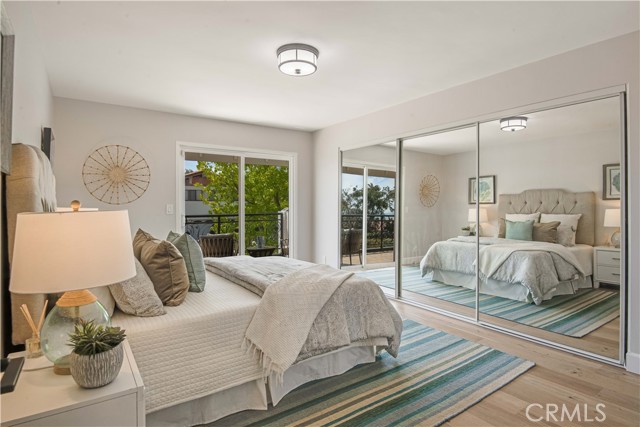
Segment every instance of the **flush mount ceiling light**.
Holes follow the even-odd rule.
[[[515,116],[511,117],[500,119],[500,126],[501,130],[509,132],[513,132],[525,129],[527,126],[527,122],[528,118],[523,116]]]
[[[277,51],[278,62],[279,70],[288,75],[295,76],[304,76],[312,74],[317,70],[317,60],[319,55],[319,51],[310,45],[294,43],[281,46]]]

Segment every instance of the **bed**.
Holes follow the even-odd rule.
[[[572,215],[580,214],[575,235],[575,246],[564,246],[556,243],[530,242],[494,237],[479,237],[479,260],[480,292],[505,298],[539,304],[558,295],[573,295],[580,289],[592,287],[593,257],[593,248],[595,237],[595,196],[593,192],[574,193],[555,189],[525,190],[518,194],[503,194],[499,196],[498,209],[499,219],[511,214],[525,215],[530,214]],[[476,289],[476,237],[460,237],[434,243],[420,263],[421,274],[427,279],[454,286]]]
[[[259,296],[238,284],[233,277],[225,278],[207,269],[205,290],[199,293],[189,293],[181,305],[174,307],[165,306],[166,315],[154,317],[137,317],[115,310],[111,323],[124,328],[145,385],[145,403],[148,425],[192,426],[211,422],[233,413],[249,409],[266,410],[269,403],[276,405],[288,392],[307,382],[340,374],[359,364],[374,362],[376,353],[386,347],[391,353],[399,347],[402,320],[375,283],[361,293],[361,301],[349,300],[352,296],[343,290],[364,279],[336,270],[334,274],[350,275],[328,298],[332,301],[343,297],[339,304],[325,304],[316,318],[333,317],[337,311],[326,311],[325,307],[339,307],[345,313],[364,307],[369,316],[391,324],[393,338],[374,335],[361,339],[354,339],[350,343],[313,352],[306,341],[297,359],[280,371],[265,365],[266,355],[246,346],[247,337],[268,298]],[[55,209],[55,182],[48,159],[35,147],[20,145],[14,147],[13,176],[7,183],[7,208],[10,218],[23,211],[47,211]],[[298,271],[285,275],[287,279],[314,269],[319,272],[325,267],[273,256],[273,264],[294,263]],[[11,329],[14,343],[20,344],[31,335],[17,314]],[[11,294],[12,301],[40,307],[45,296]],[[314,322],[310,329],[318,329],[313,337],[337,335],[335,331],[322,327],[323,322]],[[378,306],[369,310],[366,304],[373,298],[381,298],[378,303],[388,307],[381,312]],[[10,221],[10,241],[14,231]],[[357,324],[354,329],[367,333]],[[242,259],[251,257],[230,257]]]

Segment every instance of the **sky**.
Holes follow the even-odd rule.
[[[363,179],[362,175],[346,174],[342,173],[342,184],[343,188],[362,187]],[[394,188],[395,186],[393,178],[379,177],[369,177],[369,182],[375,184],[373,185],[378,185],[382,188],[387,187]]]

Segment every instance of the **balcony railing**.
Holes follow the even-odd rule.
[[[261,213],[245,214],[245,247],[253,246],[258,236],[264,236],[266,246],[272,246],[278,248],[278,253],[283,253],[283,246],[287,245],[286,238],[287,234],[285,228],[286,228],[285,219],[286,212],[277,212],[273,213]],[[237,235],[239,231],[239,218],[238,214],[211,214],[207,215],[185,215],[185,231],[197,240],[201,235],[211,234],[234,233]]]
[[[367,217],[366,233],[367,241],[367,253],[381,252],[386,251],[392,251],[394,247],[394,236],[395,214],[369,214]],[[362,229],[363,214],[342,214],[342,228],[347,229],[351,228],[358,229]]]

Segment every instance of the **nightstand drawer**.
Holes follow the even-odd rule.
[[[614,251],[608,251],[598,250],[597,253],[597,261],[596,261],[598,265],[620,266],[620,252],[618,251],[612,252]]]
[[[619,284],[620,282],[620,267],[602,266],[598,266],[596,280],[608,283],[612,283]]]

